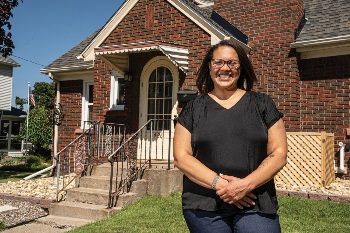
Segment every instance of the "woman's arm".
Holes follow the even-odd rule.
[[[231,204],[236,202],[246,196],[248,193],[264,184],[273,178],[283,167],[287,161],[287,139],[284,125],[282,119],[279,119],[268,131],[268,139],[267,152],[268,156],[264,159],[258,168],[246,177],[242,179],[238,179],[234,177],[228,176],[221,176],[225,179],[230,183],[226,188],[227,189],[218,190],[217,193],[224,201]]]

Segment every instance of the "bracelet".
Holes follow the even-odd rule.
[[[212,182],[211,187],[213,190],[217,190],[215,189],[216,185],[217,182],[220,177],[219,175],[216,175]]]

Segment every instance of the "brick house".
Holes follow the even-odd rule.
[[[250,55],[259,80],[256,86],[257,90],[268,94],[274,99],[278,107],[284,114],[284,119],[287,131],[327,131],[335,134],[336,165],[339,151],[338,142],[348,143],[350,135],[350,89],[350,2],[346,0],[269,0],[265,1],[251,0],[163,0],[156,1],[143,0],[126,0],[104,26],[41,71],[51,77],[57,84],[57,102],[60,102],[65,110],[65,118],[58,130],[58,147],[61,148],[72,140],[76,133],[81,132],[84,121],[93,119],[105,122],[127,123],[131,131],[135,131],[150,118],[174,118],[178,113],[177,93],[181,90],[195,90],[196,74],[206,51],[210,46],[223,39],[232,39],[241,43]],[[165,77],[161,84],[164,89],[160,90],[152,80],[152,75]],[[151,100],[148,95],[154,91],[161,91],[160,96]],[[345,160],[348,175],[350,165],[349,154],[346,151]],[[153,112],[160,102],[164,106],[159,112]],[[125,80],[124,75],[133,79]]]

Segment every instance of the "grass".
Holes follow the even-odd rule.
[[[71,231],[71,233],[90,233],[94,232],[115,233],[120,233],[124,232],[133,233],[176,233],[189,232],[182,215],[181,206],[181,194],[177,193],[169,197],[148,196],[137,202],[127,207],[110,218],[86,225]],[[350,204],[325,201],[302,199],[280,196],[279,201],[280,208],[279,211],[280,220],[283,233],[312,233],[316,232],[329,233],[327,232],[337,233],[350,232]]]
[[[26,157],[10,158],[1,163],[0,170],[0,183],[4,183],[8,181],[17,181],[22,179],[27,176],[32,174],[37,171],[41,170],[49,166],[50,166],[50,162],[43,158],[39,156],[38,156],[31,155]]]
[[[33,174],[33,172],[28,172],[10,171],[4,171],[0,170],[0,183],[5,183],[9,181],[16,181],[20,180],[29,175]]]

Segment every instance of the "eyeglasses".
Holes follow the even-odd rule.
[[[226,61],[221,59],[212,59],[211,62],[212,66],[216,68],[222,68],[226,63],[227,65],[230,69],[238,69],[240,66],[240,62],[235,60],[230,60]]]

